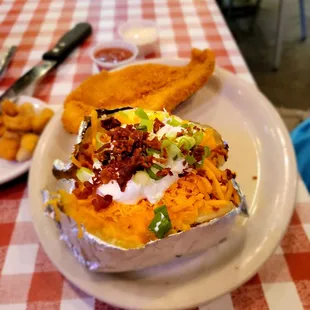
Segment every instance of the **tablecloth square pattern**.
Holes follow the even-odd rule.
[[[23,310],[27,309],[27,304],[25,303],[15,303],[13,304],[9,304],[1,305],[0,303],[0,310]]]
[[[75,309],[82,310],[86,310],[93,309],[94,307],[94,299],[90,297],[86,298],[85,298],[70,300],[63,299],[61,302],[60,306],[60,310],[77,310]]]
[[[289,225],[300,225],[301,223],[300,217],[299,216],[295,209],[291,218]]]
[[[300,280],[302,281],[297,281],[295,284],[300,297],[302,303],[304,308],[305,309],[309,310],[310,308],[310,280]]]
[[[61,302],[59,301],[36,301],[32,302],[29,302],[28,301],[26,310],[38,310],[42,309],[47,310],[59,310]]]
[[[1,224],[2,223],[11,223],[15,221],[19,208],[19,200],[15,200],[9,199],[11,200],[5,199],[4,200],[0,200],[0,212],[2,215],[0,219],[0,226]]]
[[[296,208],[296,210],[300,218],[302,218],[302,222],[305,224],[306,223],[310,224],[310,204],[308,203],[297,203]]]
[[[35,269],[35,261],[37,254],[39,246],[36,242],[35,244],[28,244],[10,245],[8,249],[6,254],[6,258],[2,270],[2,275],[15,274],[32,274]]]
[[[5,246],[9,244],[14,227],[15,224],[13,223],[3,223],[5,224],[0,224],[0,246]]]
[[[292,279],[284,256],[282,255],[277,254],[273,254],[270,258],[259,271],[259,276],[262,282],[265,283],[290,282]]]
[[[57,269],[47,256],[45,252],[41,246],[39,246],[39,247],[35,263],[35,272],[41,273],[44,272],[56,272],[57,270]]]
[[[6,256],[7,252],[8,246],[0,246],[0,275],[2,272],[2,270]]]
[[[249,282],[237,289],[231,293],[232,300],[234,307],[235,310],[253,309],[262,310],[269,309],[265,298],[263,289],[260,280],[259,283],[255,283]]]
[[[0,304],[7,304],[22,303],[27,302],[29,289],[30,289],[32,277],[32,274],[5,275],[2,274],[0,280]]]
[[[16,222],[15,225],[13,233],[11,237],[11,241],[10,242],[13,246],[13,244],[17,245],[22,244],[33,244],[38,243],[38,238],[33,225],[31,222]]]
[[[305,280],[310,280],[310,252],[306,252],[302,253],[286,253],[285,256],[291,275],[294,281]]]
[[[286,233],[281,242],[281,246],[284,252],[285,253],[310,252],[310,244],[308,238],[302,225],[290,225],[288,228]]]
[[[298,293],[295,286],[293,282],[284,282],[280,283],[272,284],[267,283],[263,283],[262,285],[264,293],[268,306],[270,310],[279,310],[277,309],[286,310],[302,310],[302,304]]]
[[[68,281],[64,281],[63,286],[62,295],[62,299],[66,299],[67,300],[72,299],[85,298],[89,297],[88,295],[78,288],[72,284]]]
[[[57,301],[61,300],[63,283],[64,279],[62,275],[58,272],[35,272],[32,277],[31,286],[28,296],[28,301],[32,302],[41,301]]]
[[[253,80],[234,40],[214,0],[172,0],[143,1],[139,0],[110,1],[72,0],[61,1],[53,0],[17,0],[0,3],[0,48],[14,44],[18,46],[18,50],[5,77],[1,82],[0,89],[4,90],[17,78],[38,62],[41,55],[57,41],[60,36],[78,22],[88,20],[93,26],[93,35],[60,66],[46,77],[36,89],[36,96],[50,103],[61,104],[68,93],[96,70],[89,57],[90,50],[99,42],[112,39],[117,37],[117,26],[127,20],[146,18],[155,20],[160,27],[158,56],[167,57],[183,56],[188,57],[193,47],[205,48],[209,47],[215,51],[217,64],[235,73],[253,84]],[[78,289],[63,278],[47,257],[35,236],[28,208],[26,180],[27,175],[0,187],[0,309],[11,310],[28,309],[32,310],[49,309],[53,310],[90,309],[116,310],[116,308],[94,299]],[[281,290],[286,290],[288,301],[282,306],[293,305],[294,310],[301,308],[310,309],[310,273],[309,269],[310,209],[309,195],[299,179],[298,190],[298,203],[287,233],[281,244],[273,255],[252,279],[233,292],[200,308],[206,310],[259,309],[276,309],[278,296],[281,296]]]

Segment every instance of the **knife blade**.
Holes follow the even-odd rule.
[[[50,71],[66,59],[67,56],[80,44],[91,34],[92,28],[90,24],[86,23],[79,23],[62,37],[61,38],[52,49],[43,54],[41,63],[40,63],[31,69],[27,72],[8,88],[0,97],[0,113],[1,111],[2,105],[1,103],[4,99],[8,99],[14,101],[23,93],[28,90],[29,91],[30,87],[37,83]]]

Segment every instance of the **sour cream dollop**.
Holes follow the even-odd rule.
[[[173,174],[172,176],[168,175],[159,180],[150,179],[146,185],[138,184],[134,182],[133,178],[127,182],[126,188],[124,192],[121,191],[119,186],[117,182],[113,180],[106,184],[101,185],[97,190],[97,194],[102,196],[107,195],[112,195],[115,201],[127,204],[133,204],[137,203],[140,199],[147,199],[150,203],[154,204],[160,200],[163,196],[165,192],[171,185],[177,181],[179,177],[178,174],[183,172],[184,167],[183,162],[184,160],[180,159],[175,161],[169,161],[168,166],[170,167]]]

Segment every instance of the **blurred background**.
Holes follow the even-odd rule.
[[[259,88],[271,101],[277,108],[290,130],[291,130],[303,120],[310,116],[310,0],[217,0],[225,18],[254,77]]]

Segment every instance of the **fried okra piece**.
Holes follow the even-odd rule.
[[[4,100],[2,104],[2,110],[4,114],[14,117],[15,116],[19,113],[18,108],[16,105],[16,104],[9,100]]]
[[[20,143],[21,142],[15,139],[10,139],[5,137],[1,137],[0,140],[0,158],[2,158],[8,160],[14,160],[16,159],[16,155],[18,151]]]
[[[32,127],[34,132],[39,134],[41,133],[48,122],[52,117],[54,114],[54,113],[51,109],[45,108],[33,118],[32,123]]]
[[[18,151],[16,156],[16,160],[20,162],[25,161],[31,158],[34,151],[39,138],[39,136],[35,134],[31,133],[26,133],[28,134],[23,135],[21,139],[20,147]]]

